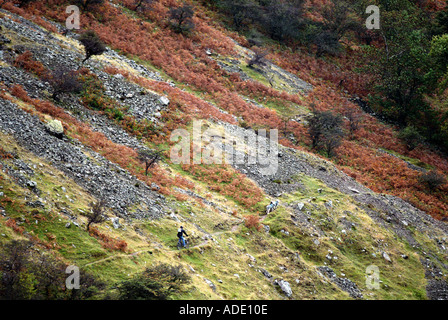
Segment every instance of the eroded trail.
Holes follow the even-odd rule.
[[[147,249],[143,250],[142,250],[128,254],[119,254],[107,257],[96,261],[85,264],[83,267],[86,267],[97,264],[107,261],[115,259],[121,257],[127,258],[134,257],[144,252],[151,253],[151,250]]]
[[[240,224],[236,224],[238,225],[233,225],[230,230],[226,230],[208,234],[208,238],[204,240],[200,243],[196,245],[192,246],[190,246],[190,248],[194,248],[203,246],[209,243],[210,240],[213,240],[213,236],[214,237],[221,235],[230,231],[232,233],[233,233],[237,232],[240,226]]]
[[[119,258],[131,258],[143,253],[148,253],[152,254],[151,247],[146,247],[145,249],[135,252],[127,254],[123,253],[118,254],[110,256],[85,264],[83,268],[98,264]],[[213,233],[207,234],[208,238],[204,240],[198,244],[189,247],[189,249],[200,247],[207,245],[215,237],[221,235],[228,232],[234,233],[238,231],[240,224],[234,225],[228,230],[221,231]],[[165,249],[164,251],[169,252],[167,251],[176,252],[170,248],[166,248],[161,243],[156,243],[157,247]]]

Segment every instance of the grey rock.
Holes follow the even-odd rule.
[[[392,262],[392,261],[389,255],[385,252],[384,253],[383,251],[382,256],[387,262]]]
[[[86,150],[84,146],[78,142],[71,142],[58,139],[46,133],[40,120],[25,112],[6,99],[2,104],[0,116],[0,130],[12,130],[14,137],[21,142],[22,146],[26,148],[37,156],[45,158],[52,162],[54,166],[72,178],[95,197],[105,199],[108,206],[118,214],[128,217],[127,208],[141,203],[143,208],[149,209],[133,211],[133,217],[141,219],[151,217],[160,217],[166,211],[162,209],[163,201],[157,197],[156,193],[147,188],[139,188],[135,186],[139,180],[117,165],[112,163],[100,155]],[[38,191],[36,182],[22,179],[23,185],[32,188],[33,192]],[[96,161],[89,159],[87,153],[92,154]]]
[[[4,35],[0,35],[0,44],[6,44],[11,43],[11,40],[5,36]]]
[[[246,254],[253,263],[256,263],[257,259],[256,261],[256,258],[251,255],[247,253],[248,254]]]
[[[270,226],[266,225],[263,225],[263,227],[266,233],[269,233],[270,231]]]
[[[51,134],[55,136],[60,137],[64,134],[64,129],[62,125],[61,121],[57,120],[49,120],[45,125],[45,129]]]
[[[117,217],[113,218],[111,220],[114,228],[117,229],[121,227],[121,224],[119,222],[119,218]]]
[[[170,102],[170,101],[167,97],[163,96],[159,98],[159,102],[164,106],[168,106]]]
[[[152,182],[151,184],[151,188],[157,191],[161,189],[160,188],[156,183]]]
[[[35,188],[37,187],[37,183],[35,181],[31,181],[31,180],[27,182],[27,186],[29,186],[31,188]]]
[[[266,278],[271,279],[273,276],[266,270],[262,268],[260,268],[260,271]]]
[[[33,208],[44,208],[45,206],[45,205],[42,201],[38,200],[37,200],[33,202],[32,201],[28,202],[26,202],[26,205]]]
[[[342,277],[337,277],[336,273],[330,268],[325,266],[322,266],[317,268],[322,274],[328,278],[331,282],[335,283],[338,287],[344,291],[348,292],[351,297],[357,299],[361,299],[364,297],[363,296],[360,290],[355,283],[345,277],[345,275]]]
[[[275,280],[274,284],[278,285],[283,292],[284,292],[287,297],[291,297],[293,293],[290,285],[289,282],[286,281],[282,279],[278,280]]]
[[[216,287],[214,283],[208,279],[204,278],[204,280],[210,287],[213,291],[214,292],[216,292]]]

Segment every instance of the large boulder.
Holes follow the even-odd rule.
[[[57,120],[49,120],[45,125],[46,130],[52,135],[53,135],[61,139],[64,133],[64,129],[62,124],[61,121]]]
[[[287,297],[291,297],[292,295],[292,290],[290,286],[289,282],[286,281],[282,279],[278,280],[274,280],[276,281],[274,283],[279,286],[282,291],[284,292]]]
[[[159,98],[159,102],[164,106],[168,106],[170,102],[170,101],[167,97],[163,96],[162,96]]]

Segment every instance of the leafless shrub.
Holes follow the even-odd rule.
[[[86,229],[88,231],[90,231],[90,227],[92,224],[96,224],[103,223],[106,219],[105,214],[104,216],[105,206],[106,202],[104,200],[100,200],[100,201],[90,203],[90,212],[86,214],[88,221]]]
[[[264,57],[266,57],[268,53],[265,51],[255,50],[254,53],[255,53],[253,57],[246,63],[248,63],[248,67],[253,67],[254,65],[258,66],[263,67],[267,65],[267,59]]]
[[[161,153],[157,151],[149,150],[145,150],[143,149],[138,151],[138,159],[144,163],[145,165],[145,175],[149,174],[148,173],[149,168],[161,160]]]

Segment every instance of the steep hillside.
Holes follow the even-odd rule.
[[[161,263],[182,267],[192,280],[170,296],[178,299],[448,299],[448,226],[442,219],[447,213],[447,185],[429,194],[417,182],[419,173],[435,168],[447,175],[448,160],[427,145],[410,152],[397,137],[393,127],[366,113],[350,100],[350,93],[335,90],[336,84],[322,76],[333,64],[328,61],[290,53],[271,46],[268,60],[260,66],[248,67],[247,62],[256,54],[244,37],[222,27],[214,12],[194,0],[196,33],[186,36],[172,31],[163,16],[177,1],[159,1],[148,17],[130,9],[130,1],[107,1],[97,12],[83,15],[82,30],[93,29],[108,46],[106,51],[83,62],[85,54],[78,32],[64,30],[64,1],[35,2],[25,9],[7,3],[0,11],[0,242],[4,249],[15,240],[31,240],[36,251],[50,254],[66,265],[74,265],[106,285],[83,298],[102,299],[119,299],[118,285]],[[362,117],[362,126],[351,139],[344,140],[335,159],[311,149],[306,127],[313,104],[318,109],[342,112],[349,107]],[[220,139],[201,142],[191,150],[220,149],[245,161],[220,164],[175,164],[171,156],[177,140],[170,139],[177,128],[193,136],[194,125],[200,120],[201,128],[226,141],[237,141],[224,149]],[[270,144],[259,129],[278,129],[280,133],[275,173],[268,176],[254,154],[258,151],[252,142]],[[77,92],[63,92],[56,96],[50,78],[62,70],[72,70],[81,86]],[[91,202],[105,200],[106,221],[87,227]],[[142,151],[160,151],[161,160],[147,171],[139,156]],[[176,233],[181,224],[189,234],[190,248],[178,250]],[[369,270],[373,265],[379,272],[379,287],[372,287]],[[276,199],[279,207],[266,215],[266,206]],[[18,283],[29,289],[34,285],[19,277]],[[314,73],[310,70],[317,61],[323,67]],[[301,62],[300,70],[294,64],[298,58]]]

